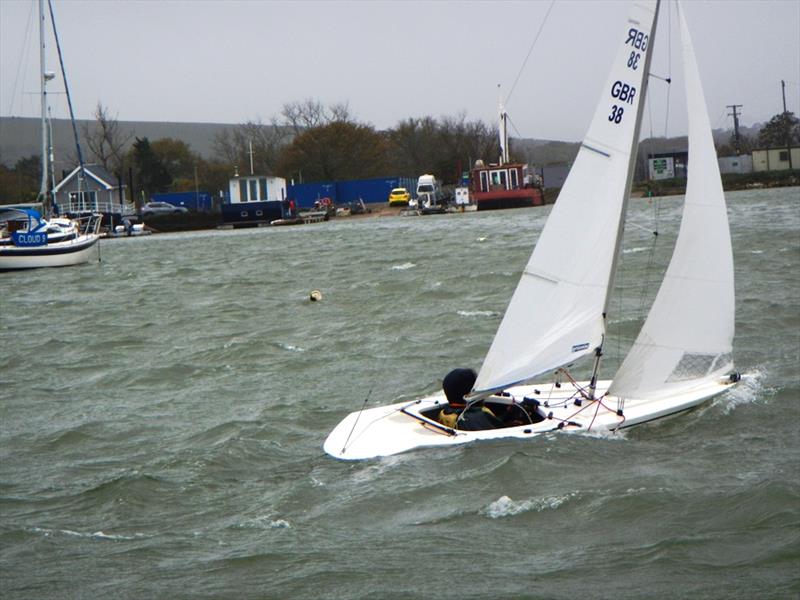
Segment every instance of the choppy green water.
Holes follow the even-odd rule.
[[[479,366],[548,211],[544,208],[438,217],[365,219],[299,227],[157,236],[103,242],[101,265],[0,275],[0,596],[9,598],[641,598],[788,598],[800,595],[800,377],[800,189],[728,193],[736,265],[737,327],[734,354],[739,369],[753,376],[746,384],[687,415],[611,437],[558,436],[415,452],[380,460],[344,464],[322,454],[321,445],[329,430],[368,395],[370,405],[430,393],[452,366]],[[610,372],[636,331],[642,301],[655,293],[640,284],[658,277],[649,269],[651,238],[639,228],[629,228],[620,282],[625,295],[611,330],[624,336],[607,354]],[[679,216],[679,198],[662,199],[655,268],[665,267]],[[649,228],[655,212],[649,202],[635,202],[632,221]],[[315,287],[325,296],[318,304],[305,300]]]

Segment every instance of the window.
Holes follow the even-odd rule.
[[[260,194],[259,198],[262,202],[267,200],[267,182],[266,178],[260,178],[258,179]]]
[[[247,184],[246,180],[239,179],[239,202],[247,202],[248,200],[247,188]]]
[[[489,190],[488,181],[488,173],[485,171],[481,171],[480,174],[480,190],[484,192],[488,191]]]
[[[511,169],[509,172],[510,176],[511,188],[509,189],[519,189],[519,181],[518,177],[519,177],[517,169]]]
[[[258,191],[257,189],[258,183],[256,179],[251,179],[253,180],[249,180],[250,189],[249,191],[250,193],[248,201],[258,201]]]
[[[779,152],[779,161],[784,162],[788,162],[789,158],[789,153],[787,150],[783,150]]]
[[[80,210],[87,208],[96,208],[96,191],[86,191],[84,192],[70,192],[69,197],[71,208]]]
[[[490,172],[491,181],[492,187],[497,186],[503,189],[508,189],[508,171],[504,169],[505,170],[495,170]]]

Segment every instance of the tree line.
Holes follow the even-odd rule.
[[[382,131],[355,118],[346,104],[325,105],[315,100],[285,103],[280,115],[265,123],[259,120],[242,123],[215,136],[212,158],[203,158],[181,140],[166,138],[153,140],[125,135],[108,109],[99,103],[94,113],[94,121],[82,131],[88,162],[99,164],[130,188],[137,197],[149,198],[153,193],[202,190],[214,193],[227,189],[229,179],[236,171],[240,174],[254,173],[281,176],[296,182],[328,181],[392,176],[413,177],[430,172],[447,183],[455,183],[477,158],[495,160],[499,153],[497,127],[461,115],[438,118],[429,117],[404,119],[393,128]],[[39,187],[40,158],[36,155],[19,160],[12,168],[0,164],[0,201],[34,200]]]
[[[97,163],[128,186],[134,198],[148,199],[153,193],[202,190],[213,193],[227,189],[229,178],[237,171],[241,174],[249,173],[251,166],[255,174],[277,175],[296,182],[328,181],[393,176],[414,177],[424,173],[434,174],[446,184],[456,183],[477,159],[494,160],[500,155],[497,127],[478,120],[470,120],[464,115],[402,119],[392,128],[381,131],[356,119],[345,104],[326,105],[311,99],[284,104],[280,114],[266,123],[259,120],[245,122],[216,136],[213,143],[214,153],[210,160],[199,156],[183,141],[170,138],[152,140],[125,135],[107,107],[97,104],[93,123],[84,127],[83,136],[91,162]],[[19,160],[11,167],[0,163],[0,202],[34,201],[39,188],[40,158],[34,155]],[[756,139],[740,136],[739,151],[747,154],[753,147],[783,147],[800,144],[800,121],[789,111],[774,116],[760,131]],[[734,154],[732,137],[730,144],[718,147],[719,155]]]

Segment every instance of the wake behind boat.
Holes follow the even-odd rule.
[[[329,435],[323,447],[328,454],[345,460],[385,456],[423,446],[447,446],[485,439],[530,438],[549,431],[583,432],[620,429],[687,410],[727,390],[740,379],[733,369],[734,302],[733,261],[726,207],[700,77],[682,9],[680,14],[685,86],[689,117],[689,174],[681,224],[673,255],[646,321],[613,380],[599,381],[610,301],[625,222],[642,117],[641,105],[646,92],[660,1],[635,1],[629,18],[618,34],[619,48],[592,121],[572,169],[527,264],[479,373],[457,394],[438,394],[419,400],[359,411],[348,415]],[[576,382],[564,367],[589,356],[594,359],[591,380]],[[484,409],[491,413],[491,426],[476,430],[463,427],[463,415]],[[532,381],[555,373],[556,380],[536,385]],[[451,425],[445,418],[452,411],[459,415]]]

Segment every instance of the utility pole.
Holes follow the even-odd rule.
[[[740,148],[739,125],[737,108],[742,108],[742,105],[727,105],[727,108],[731,108],[733,112],[728,114],[728,116],[733,116],[734,122],[734,140],[735,150],[737,157],[740,153]]]
[[[785,86],[785,81],[781,80],[782,89],[783,107],[783,114],[786,132],[785,131],[789,165],[789,169],[792,170],[793,168],[792,163],[791,148],[790,123],[786,107]]]

